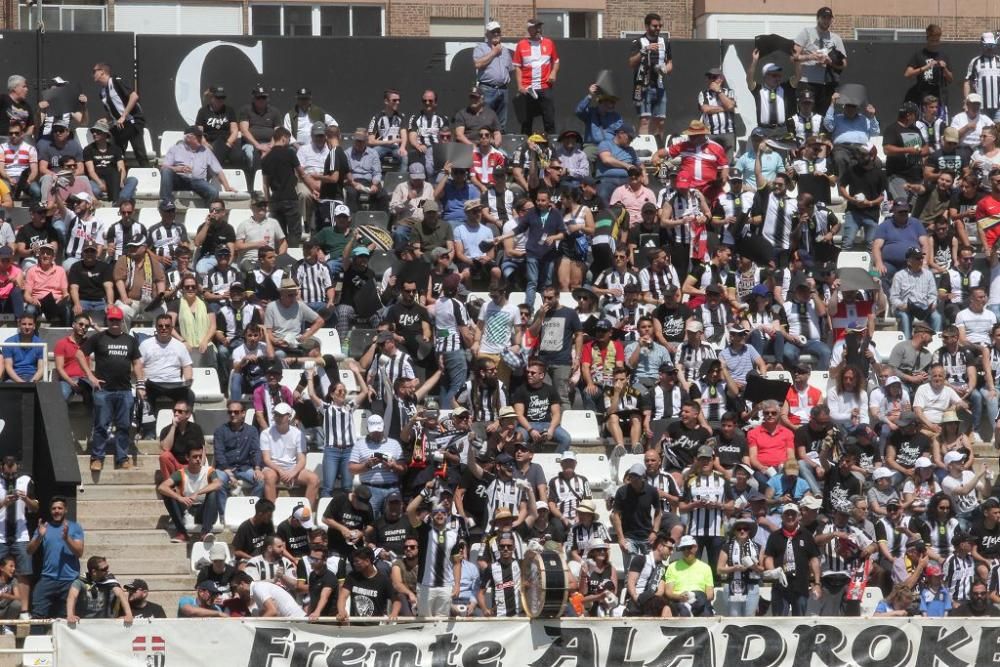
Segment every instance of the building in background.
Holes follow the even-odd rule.
[[[129,0],[0,0],[0,29],[33,29],[37,24],[40,6],[47,30],[84,32],[110,30],[152,34],[278,35],[289,36],[425,36],[477,38],[483,34],[483,4],[452,0],[384,0],[380,2],[215,0],[184,2],[157,2]],[[814,25],[815,11],[824,1],[804,5],[800,0],[662,0],[658,2],[623,0],[507,0],[491,3],[491,15],[502,23],[508,36],[521,37],[526,20],[535,15],[545,18],[547,35],[557,38],[630,38],[643,32],[642,17],[649,11],[658,11],[664,18],[664,30],[674,38],[740,39],[771,32],[793,37],[802,27]],[[833,29],[848,40],[889,41],[922,41],[924,27],[932,22],[942,25],[945,40],[976,40],[984,30],[1000,30],[996,0],[889,0],[875,4],[867,0],[826,0],[836,14]]]

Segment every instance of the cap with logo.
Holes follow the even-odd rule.
[[[384,431],[384,422],[381,416],[375,415],[370,415],[367,420],[366,425],[369,433],[380,433]]]

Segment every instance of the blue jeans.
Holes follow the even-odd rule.
[[[238,480],[253,485],[252,489],[250,493],[258,498],[263,498],[264,486],[263,480],[256,480],[254,476],[254,472],[252,468],[247,468],[242,470],[234,470],[234,475]],[[216,473],[222,485],[217,497],[219,512],[220,515],[224,515],[229,494],[230,489],[229,485],[230,481],[230,476],[224,470],[216,469]]]
[[[329,259],[327,262],[327,266],[330,272],[332,280],[336,283],[340,277],[343,271],[343,264],[342,259]]]
[[[665,118],[667,105],[667,97],[663,88],[650,86],[645,89],[643,93],[641,102],[635,105],[638,114],[643,117]]]
[[[780,332],[776,332],[771,339],[767,339],[758,329],[751,332],[749,340],[750,345],[761,355],[769,354],[775,357],[776,360],[780,361],[784,359],[785,340],[784,334]]]
[[[219,197],[219,187],[205,179],[198,179],[178,174],[166,167],[161,167],[161,181],[159,197],[161,203],[172,203],[174,199],[174,192],[178,190],[192,190],[207,202]]]
[[[323,447],[321,497],[327,497],[332,495],[338,475],[341,483],[336,488],[346,491],[351,491],[353,484],[353,477],[349,470],[348,465],[352,448],[342,448],[327,446]]]
[[[186,534],[188,532],[185,528],[184,515],[186,511],[191,513],[196,522],[202,525],[201,530],[202,534],[211,532],[213,525],[217,522],[219,517],[220,497],[225,498],[226,490],[219,491],[205,495],[201,504],[193,505],[189,508],[185,508],[181,503],[172,498],[164,496],[163,500],[164,504],[177,532]]]
[[[600,180],[597,187],[598,193],[601,198],[604,202],[609,202],[615,189],[621,185],[627,183],[627,177],[623,176],[599,176]]]
[[[66,618],[66,599],[73,580],[58,580],[46,577],[41,577],[32,589],[31,606],[31,613],[33,618]],[[32,626],[32,634],[45,634],[45,626]]]
[[[822,490],[814,474],[813,469],[810,465],[810,462],[806,462],[800,459],[799,462],[799,475],[803,481],[807,483],[811,491],[814,495],[819,496],[822,494]]]
[[[895,310],[895,316],[900,330],[904,336],[904,340],[909,340],[912,336],[912,318],[909,312]],[[942,330],[943,322],[941,314],[936,310],[929,314],[928,323],[934,331],[939,332]]]
[[[771,610],[772,616],[805,616],[808,600],[808,595],[802,595],[776,585],[772,589],[772,599]]]
[[[756,615],[759,601],[760,592],[759,585],[754,584],[749,586],[744,601],[727,601],[727,615],[734,617],[752,617]]]
[[[333,326],[335,319],[335,307],[328,307],[326,302],[310,302],[306,304],[315,311],[319,315],[324,318],[324,326],[329,327]]]
[[[971,391],[969,397],[969,401],[973,418],[973,431],[978,431],[982,419],[984,407],[991,424],[996,420],[998,411],[1000,408],[1000,399],[997,397],[989,398],[985,387],[979,387]]]
[[[24,309],[23,291],[15,285],[6,299],[0,299],[0,312],[5,313],[12,313],[19,318]]]
[[[119,464],[128,459],[129,431],[134,403],[134,394],[129,390],[107,391],[99,390],[94,392],[94,430],[91,448],[91,459],[103,461],[107,444],[110,437],[109,433],[111,425],[115,426],[114,442],[115,454],[115,463]]]
[[[397,487],[382,488],[373,486],[369,486],[371,493],[370,505],[375,519],[380,518],[386,497],[393,492],[399,493],[400,489]]]
[[[525,262],[527,286],[526,284],[525,300],[533,313],[536,293],[552,283],[554,268],[554,262],[550,259],[538,259],[527,255]]]
[[[816,370],[828,370],[831,353],[831,348],[821,341],[817,340],[809,340],[801,348],[793,344],[786,344],[783,349],[783,356],[786,366],[790,367],[797,364],[802,353],[809,354],[817,358],[816,366]]]
[[[570,435],[562,426],[557,426],[553,434],[552,438],[557,444],[556,452],[561,453],[566,451],[571,448],[572,439]],[[532,428],[543,433],[549,429],[551,422],[529,422]],[[528,432],[519,425],[518,430],[525,438],[529,437]]]
[[[500,126],[502,132],[506,132],[507,116],[507,98],[508,92],[506,87],[502,88],[498,88],[487,85],[481,85],[485,106],[492,109],[498,117]]]
[[[196,262],[195,269],[196,273],[201,274],[206,274],[213,270],[217,265],[217,258],[213,255],[204,255]]]
[[[408,157],[405,151],[401,151],[398,147],[392,146],[380,145],[373,147],[376,153],[378,154],[380,161],[388,156],[398,157],[400,161],[400,171],[406,171],[408,164]]]
[[[440,403],[441,409],[449,410],[453,409],[452,400],[463,388],[468,378],[468,364],[464,350],[443,352],[445,381],[440,390]]]
[[[245,394],[243,388],[243,377],[241,373],[231,372],[229,378],[229,398],[232,400],[241,400]],[[248,396],[256,387],[256,386],[249,389],[246,393]]]
[[[841,234],[842,236],[842,249],[848,251],[852,250],[858,230],[863,228],[866,242],[866,247],[870,250],[874,236],[878,223],[877,219],[863,214],[859,211],[847,209],[844,219],[844,223]]]

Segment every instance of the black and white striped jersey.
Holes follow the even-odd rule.
[[[729,484],[722,475],[716,472],[712,472],[708,475],[690,475],[684,483],[684,502],[700,501],[723,504],[729,494]],[[723,510],[714,508],[700,507],[689,511],[688,534],[698,537],[725,537]]]
[[[708,127],[710,134],[715,135],[728,134],[734,132],[734,111],[720,111],[713,113],[701,113],[701,121]],[[719,93],[706,89],[698,94],[698,100],[699,109],[705,105],[721,107],[722,105],[719,99]],[[727,87],[722,87],[720,92],[735,103],[735,94],[733,90]]]
[[[688,382],[692,382],[697,379],[701,365],[706,359],[717,359],[717,353],[714,348],[706,343],[702,343],[700,347],[692,347],[689,343],[685,342],[680,345],[677,351],[674,361],[676,365],[683,365],[684,369],[685,378]]]
[[[726,411],[726,384],[723,380],[713,385],[697,379],[691,386],[690,392],[692,399],[699,401],[702,413],[707,421],[715,423],[721,421],[722,414]]]
[[[498,509],[507,508],[515,517],[519,514],[521,502],[524,498],[524,492],[517,484],[515,479],[503,480],[487,473],[484,478],[490,477],[490,482],[486,489],[487,498],[488,516],[492,519]]]
[[[972,90],[982,97],[982,111],[997,111],[1000,107],[1000,55],[980,55],[975,57],[970,61],[966,75],[966,80],[970,82]]]
[[[124,222],[120,220],[107,227],[105,234],[105,240],[108,246],[108,252],[113,261],[124,254],[124,249],[127,243],[134,239],[147,239],[147,231],[144,225],[137,221]]]
[[[295,565],[289,560],[283,556],[274,561],[267,561],[262,554],[252,557],[247,563],[245,571],[257,581],[265,581],[274,583],[278,582],[284,573],[295,576]]]
[[[549,500],[556,503],[562,516],[571,522],[576,519],[576,508],[580,501],[592,497],[591,488],[586,477],[574,474],[571,478],[567,479],[561,473],[549,480]]]
[[[663,472],[659,472],[654,476],[646,475],[646,481],[658,492],[664,492],[677,498],[681,498],[681,492],[675,479],[671,474]],[[663,513],[671,513],[675,512],[677,508],[673,507],[669,500],[661,496],[661,509]]]
[[[965,601],[969,599],[969,595],[975,576],[976,563],[971,555],[961,555],[954,553],[946,558],[942,567],[943,583],[949,590],[954,601]],[[988,576],[988,586],[992,584],[997,568],[992,567]],[[991,585],[990,591],[997,591]]]
[[[938,117],[929,123],[923,119],[916,121],[916,126],[920,133],[924,143],[928,145],[932,151],[941,149],[942,135],[944,129],[948,126],[944,119]]]
[[[823,574],[845,574],[850,575],[862,563],[861,550],[866,549],[873,541],[857,527],[850,525],[839,527],[831,522],[824,527],[820,534],[830,534],[844,531],[850,535],[851,539],[858,549],[851,558],[845,559],[838,547],[839,538],[830,539],[821,549],[821,565]]]
[[[610,543],[610,539],[607,527],[601,522],[595,519],[588,525],[577,523],[571,526],[568,542],[569,549],[576,552],[585,557],[587,549],[591,541],[596,539],[600,539]]]
[[[653,389],[652,394],[652,420],[667,419],[675,419],[680,417],[680,410],[682,402],[688,399],[680,386],[676,384],[668,390],[664,389],[661,385],[657,384]]]
[[[325,303],[327,299],[327,290],[334,287],[329,269],[326,264],[319,262],[311,263],[302,259],[295,268],[295,279],[301,289],[300,298],[305,304],[318,303]]]
[[[464,349],[460,329],[470,325],[470,319],[464,304],[459,300],[442,296],[435,305],[434,309],[435,331],[435,350],[439,353],[458,351]]]
[[[639,277],[640,288],[642,292],[649,292],[655,300],[663,300],[665,291],[667,287],[672,286],[680,288],[680,284],[676,270],[673,266],[668,264],[665,270],[657,272],[650,267],[643,268],[640,272]]]
[[[402,115],[395,111],[391,116],[382,111],[372,117],[368,125],[367,130],[369,134],[374,134],[378,140],[383,141],[400,138],[401,129],[405,129],[406,121]]]
[[[353,447],[356,436],[353,423],[353,416],[357,406],[353,400],[348,400],[342,405],[324,402],[322,408],[324,419],[324,425],[325,445],[339,449],[347,449]]]
[[[81,259],[84,247],[87,242],[93,242],[99,245],[104,245],[101,236],[102,223],[93,217],[88,220],[83,220],[74,214],[70,214],[71,218],[67,225],[65,257]]]
[[[171,257],[174,249],[181,244],[188,241],[188,237],[185,227],[175,222],[168,226],[161,222],[153,225],[148,231],[148,238],[149,244],[156,255],[163,257]]]
[[[242,276],[240,271],[232,266],[230,266],[223,270],[217,266],[206,274],[202,282],[202,288],[213,294],[228,294],[229,289],[232,284],[238,282],[242,282]]]
[[[387,403],[393,391],[394,384],[397,378],[411,378],[415,377],[412,358],[404,350],[398,349],[391,357],[381,352],[377,353],[368,371],[368,383],[375,395],[382,397]]]
[[[482,584],[493,591],[493,600],[495,616],[499,618],[520,616],[522,612],[521,605],[521,577],[519,564],[515,558],[506,563],[499,560],[494,561],[482,575]]]
[[[597,278],[594,283],[594,286],[602,289],[621,291],[616,295],[610,294],[604,296],[605,304],[610,303],[619,303],[623,300],[624,286],[631,284],[638,284],[639,280],[637,274],[631,271],[622,272],[612,268],[604,270]]]
[[[425,586],[432,587],[452,586],[454,582],[454,571],[451,557],[460,541],[460,529],[454,524],[448,521],[440,531],[434,527],[429,515],[417,529],[419,548],[418,582]]]
[[[408,123],[408,130],[417,135],[424,146],[432,146],[439,143],[438,135],[442,127],[448,125],[448,118],[434,113],[429,114],[419,113],[410,116]]]
[[[459,402],[466,406],[472,414],[472,422],[489,422],[496,421],[499,417],[499,409],[510,404],[507,388],[498,378],[496,387],[492,389],[485,383],[476,383],[471,379],[466,382],[464,393],[460,395]]]

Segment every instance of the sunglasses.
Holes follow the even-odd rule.
[[[512,550],[514,549],[514,545],[510,544],[503,544],[499,545],[499,550]]]
[[[20,132],[9,132],[9,136],[12,137],[18,137],[22,136],[22,133]]]
[[[174,327],[173,326],[169,324],[163,324],[159,325],[156,325],[155,329],[160,330],[170,330]]]
[[[763,411],[763,415],[768,416],[775,416],[779,414],[778,411],[772,410],[766,410],[768,411]]]
[[[195,291],[198,289],[197,285],[187,285],[183,287],[184,292],[185,291]]]
[[[190,411],[186,410],[179,409],[175,409],[173,410],[174,414],[186,414]]]
[[[244,410],[228,410],[227,413],[231,415],[236,415],[245,413],[244,412]]]
[[[221,208],[210,208],[209,211],[213,213],[217,213],[224,212],[225,209]]]

